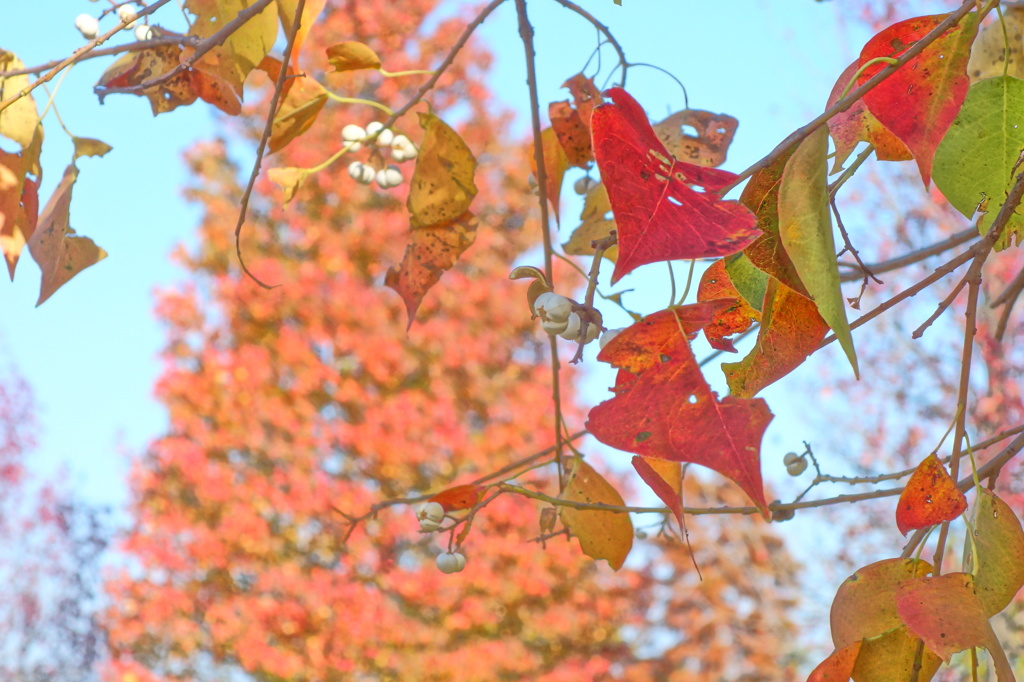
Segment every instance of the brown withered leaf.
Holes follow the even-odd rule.
[[[105,95],[104,90],[108,88],[125,88],[135,86],[165,74],[179,65],[182,51],[182,47],[175,45],[164,45],[126,54],[119,58],[104,72],[96,86],[101,102]],[[150,87],[138,94],[149,99],[154,116],[170,111],[180,106],[193,104],[198,97],[193,85],[192,74],[187,71],[183,71],[164,83]]]
[[[66,169],[62,179],[40,215],[37,227],[28,241],[30,253],[42,271],[42,279],[37,306],[43,303],[58,289],[81,271],[106,257],[106,252],[87,237],[78,236],[69,224],[69,212],[73,186],[79,171],[72,163]]]
[[[725,162],[728,148],[734,138],[738,125],[738,120],[726,114],[716,114],[707,111],[687,109],[675,113],[659,123],[653,125],[655,133],[672,155],[682,161],[706,167],[718,167]],[[684,126],[690,126],[697,132],[696,136],[683,132]]]
[[[410,185],[407,203],[413,229],[445,224],[459,219],[468,209],[477,192],[474,180],[476,160],[469,148],[459,135],[441,119],[429,113],[419,113],[419,122],[425,132]]]

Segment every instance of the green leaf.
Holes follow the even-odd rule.
[[[779,231],[784,248],[794,264],[804,287],[815,302],[820,314],[835,334],[847,356],[855,374],[859,379],[859,370],[842,294],[828,202],[826,157],[828,150],[828,128],[823,125],[818,128],[799,145],[786,165],[779,190]]]
[[[1011,508],[990,490],[980,489],[974,506],[973,531],[973,548],[969,537],[965,543],[964,570],[973,571],[978,596],[988,617],[998,613],[1006,607],[1024,584],[1024,532],[1018,519]],[[977,552],[975,561],[974,548]]]
[[[769,278],[768,274],[756,267],[742,251],[741,253],[725,258],[725,268],[736,290],[748,305],[756,311],[761,312],[764,298]]]
[[[1014,170],[1024,145],[1024,81],[1011,77],[995,77],[971,85],[963,106],[935,154],[933,180],[952,205],[969,218],[977,211],[983,212],[978,224],[983,235],[998,212],[1015,175]],[[1010,245],[1015,237],[1018,245],[1024,240],[1024,215],[1014,213],[995,246],[999,251]]]

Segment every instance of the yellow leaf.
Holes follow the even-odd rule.
[[[611,208],[606,189],[603,184],[599,183],[590,188],[585,198],[584,208],[581,213],[581,225],[575,229],[570,238],[563,246],[566,253],[572,255],[593,255],[595,250],[591,242],[607,237],[617,227],[614,219],[604,217],[611,214]],[[604,255],[610,262],[614,263],[618,254],[618,245],[605,250]]]
[[[329,47],[326,51],[329,63],[338,72],[366,69],[379,69],[382,63],[377,54],[369,47],[361,42],[351,41],[346,41]]]
[[[91,138],[73,137],[72,139],[74,146],[74,161],[83,156],[92,156],[101,157],[113,149],[111,146],[97,139]]]
[[[579,540],[584,553],[595,559],[606,559],[614,570],[620,569],[632,547],[634,530],[628,513],[576,509],[561,506],[560,513],[563,523]],[[596,503],[619,506],[624,504],[623,498],[609,483],[579,457],[567,461],[569,480],[560,498],[564,500],[591,504]]]
[[[31,145],[36,128],[40,121],[34,100],[31,95],[27,95],[0,112],[0,134],[16,142],[23,150]],[[0,101],[7,99],[30,85],[28,74],[0,79]],[[10,71],[24,68],[24,64],[12,53],[0,50],[0,71]]]
[[[296,65],[301,49],[310,30],[325,6],[327,0],[306,0],[303,9],[299,30],[293,44],[293,53],[292,66]],[[286,36],[290,34],[297,8],[298,0],[277,0],[278,12],[280,20]]]
[[[1007,6],[1002,9],[1003,23],[997,20],[992,22],[980,30],[972,46],[967,71],[972,83],[985,79],[1003,75],[1005,65],[1007,75],[1016,78],[1024,78],[1024,41],[1020,38],[1024,32],[1024,6]],[[1004,40],[1004,24],[1007,37],[1009,41]]]
[[[277,152],[311,127],[327,100],[326,90],[314,79],[304,76],[294,76],[285,81],[284,95],[273,123],[269,147],[271,153]],[[272,80],[276,82],[280,72],[281,62],[275,58],[267,57],[262,61],[260,68],[266,71]]]
[[[466,144],[456,132],[436,116],[426,113],[419,113],[420,126],[426,131],[410,184],[407,206],[411,214],[411,225],[413,230],[454,221],[467,211],[477,191],[474,181],[476,160]]]
[[[283,168],[273,168],[268,171],[268,176],[271,181],[282,187],[284,194],[284,203],[287,204],[293,199],[296,192],[304,181],[308,174],[306,169],[291,167],[285,167]]]
[[[270,51],[276,39],[278,31],[277,6],[273,2],[195,62],[194,68],[222,79],[228,83],[241,98],[242,85],[246,77]],[[189,35],[204,39],[210,37],[235,18],[242,11],[254,4],[257,0],[187,0],[184,7],[196,16]],[[183,57],[188,59],[194,52],[194,47],[186,47]]]

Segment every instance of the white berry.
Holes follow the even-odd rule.
[[[97,37],[99,33],[99,21],[94,17],[87,14],[81,14],[76,17],[74,25],[84,38],[91,40]]]
[[[593,179],[588,176],[584,176],[575,181],[574,188],[575,193],[579,195],[585,195],[593,185],[594,183]]]
[[[348,143],[348,151],[355,152],[362,148],[361,140],[366,137],[366,131],[360,126],[353,124],[349,124],[343,127],[341,135],[344,142]]]
[[[463,570],[466,564],[466,560],[465,556],[458,552],[445,552],[438,555],[436,561],[436,565],[441,572],[447,574],[457,573]]]
[[[384,129],[382,122],[374,121],[367,125],[366,132],[367,136],[378,134],[374,144],[380,147],[389,147],[393,141],[394,133],[389,129]]]
[[[800,459],[800,457],[797,453],[793,452],[788,452],[784,457],[784,465],[788,466],[794,463]]]
[[[392,165],[382,169],[376,173],[376,180],[378,185],[383,189],[387,189],[400,185],[403,179],[400,171],[396,166]]]
[[[538,297],[534,303],[534,309],[542,321],[548,320],[562,322],[567,322],[572,311],[573,302],[569,299],[553,292],[545,292]]]
[[[625,329],[623,328],[616,329],[610,329],[606,331],[601,335],[599,343],[599,348],[602,349],[613,339]]]
[[[786,467],[788,475],[796,477],[800,475],[807,469],[807,460],[804,458],[800,458],[787,464]]]
[[[404,135],[400,134],[394,136],[389,143],[392,149],[392,158],[398,152],[401,158],[396,158],[395,161],[409,160],[414,159],[418,156],[418,151],[414,143]]]
[[[153,39],[153,32],[151,26],[144,24],[136,26],[134,33],[137,41],[143,42],[148,41]]]
[[[428,519],[437,522],[442,521],[445,516],[444,508],[439,502],[427,502],[418,509],[417,516],[421,520]]]
[[[410,159],[411,157],[406,156],[405,152],[401,149],[396,149],[392,148],[391,155],[391,159],[396,162],[400,163]]]
[[[549,320],[542,319],[541,324],[543,330],[550,335],[555,335],[560,334],[565,331],[567,325],[567,321]]]
[[[587,327],[583,341],[584,344],[588,344],[597,339],[600,334],[600,326],[590,321]]]
[[[566,328],[559,334],[562,338],[573,341],[578,339],[581,326],[581,318],[577,313],[573,312],[569,314],[567,321]]]
[[[348,168],[349,175],[355,180],[361,184],[369,184],[373,181],[375,174],[373,167],[362,162],[356,161],[350,164]]]
[[[128,5],[121,5],[117,10],[118,17],[122,22],[126,24],[125,28],[133,28],[135,25],[135,21],[137,17],[137,13],[135,9]]]

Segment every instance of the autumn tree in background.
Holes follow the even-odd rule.
[[[798,660],[789,641],[794,569],[779,539],[759,521],[708,523],[690,537],[697,561],[717,576],[701,584],[685,547],[669,537],[647,543],[652,563],[614,572],[581,556],[577,542],[543,528],[536,503],[504,494],[480,511],[463,546],[468,565],[457,577],[440,573],[433,556],[448,548],[448,536],[420,535],[414,508],[399,505],[351,524],[375,504],[478,479],[551,445],[551,383],[546,339],[531,319],[521,284],[508,279],[509,264],[541,239],[521,144],[496,134],[509,118],[496,112],[484,80],[491,56],[472,41],[429,96],[435,113],[458,111],[459,133],[481,162],[475,178],[480,229],[464,263],[448,273],[425,300],[409,333],[404,302],[379,286],[389,267],[402,259],[408,227],[403,188],[387,192],[355,184],[343,164],[309,177],[284,210],[277,186],[260,181],[241,246],[247,265],[261,281],[287,284],[267,292],[255,286],[238,268],[231,231],[241,187],[222,143],[205,144],[188,157],[195,181],[186,194],[205,208],[197,252],[179,256],[190,274],[183,289],[163,292],[157,309],[168,328],[166,367],[157,389],[172,424],[134,467],[133,527],[123,546],[133,566],[108,585],[112,680],[219,679],[240,671],[262,680],[444,680],[716,679],[775,680],[791,677]],[[416,55],[441,54],[457,39],[465,21],[454,19],[421,33],[435,2],[407,0],[383,7],[375,3],[329,7],[307,40],[307,74],[325,71],[324,48],[344,39],[362,41],[387,58],[391,71],[417,68]],[[374,112],[364,107],[329,105],[306,134],[275,157],[278,166],[309,166],[320,162],[346,124],[368,125]],[[418,81],[357,73],[325,76],[335,89],[393,105],[406,99]],[[550,454],[542,471],[527,461],[506,474],[557,495]],[[691,479],[691,493],[737,502],[739,491]],[[582,421],[565,382],[562,403],[569,423]],[[410,118],[399,130],[420,142]],[[252,138],[256,124],[247,121],[237,131]],[[563,268],[558,277],[571,283],[572,270]],[[250,106],[261,113],[265,98]]]
[[[109,536],[109,523],[103,510],[79,500],[63,480],[46,480],[29,466],[28,457],[35,444],[36,428],[31,390],[13,370],[7,369],[0,380],[0,579],[0,678],[20,682],[77,682],[99,679],[99,663],[106,658],[106,638],[97,618],[102,602],[100,564]]]

